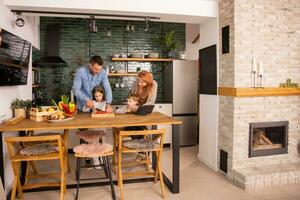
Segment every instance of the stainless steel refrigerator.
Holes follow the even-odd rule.
[[[198,74],[199,72],[198,61],[190,60],[174,60],[173,62],[167,65],[164,71],[164,95],[165,101],[172,103],[173,107],[173,117],[180,119],[183,122],[180,126],[180,145],[185,146],[196,145],[198,137]]]

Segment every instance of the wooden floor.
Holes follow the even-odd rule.
[[[211,170],[202,163],[197,160],[197,147],[181,148],[181,190],[180,194],[174,195],[167,190],[167,199],[182,200],[186,199],[189,200],[267,200],[300,200],[300,184],[279,187],[268,189],[264,189],[249,191],[245,191],[235,186],[231,183],[222,175]],[[161,200],[159,183],[155,184],[148,182],[146,183],[125,184],[125,199],[132,200]],[[84,188],[80,189],[80,194],[79,199],[82,200],[111,200],[109,186],[103,187]],[[43,192],[25,193],[25,200],[55,200],[59,198],[59,191],[49,191]],[[67,191],[65,200],[74,200],[75,190],[73,189]],[[171,173],[168,166],[170,164],[168,159],[170,156],[164,156],[164,163],[163,161],[165,172],[167,169],[167,174]],[[90,171],[87,170],[83,173],[87,176],[93,176],[94,173],[98,174],[94,170]],[[71,174],[68,181],[74,181]],[[72,163],[71,165],[73,169],[76,166]],[[166,150],[165,154],[170,154]],[[51,167],[50,163],[47,167]]]

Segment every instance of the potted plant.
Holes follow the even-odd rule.
[[[160,46],[165,54],[167,54],[167,57],[172,58],[174,57],[175,50],[176,50],[182,46],[179,42],[174,39],[174,36],[175,30],[173,30],[166,33],[166,34],[160,37],[154,39],[154,42]]]
[[[13,101],[11,105],[11,109],[12,108],[14,112],[14,116],[17,117],[22,117],[26,118],[26,114],[27,108],[28,110],[31,106],[31,100],[26,100],[18,99],[18,98],[14,100]]]

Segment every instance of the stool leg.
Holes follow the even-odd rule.
[[[103,157],[99,157],[102,159],[104,166],[104,170],[106,178],[110,179],[109,178],[109,174],[107,166],[106,157],[106,155],[103,159]]]
[[[116,200],[115,189],[114,191],[114,186],[111,173],[111,169],[109,161],[106,155],[104,158],[104,159],[105,168],[107,171],[110,182],[111,191],[112,195],[112,199],[115,200]]]
[[[81,166],[80,162],[80,158],[78,156],[77,160],[76,173],[77,184],[76,195],[75,200],[78,200],[79,191],[80,181],[80,174],[81,168],[80,164]]]

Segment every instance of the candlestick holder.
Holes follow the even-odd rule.
[[[262,80],[263,76],[262,74],[259,74],[259,87],[262,88],[263,88],[262,84]]]
[[[256,88],[256,71],[252,71],[253,77],[253,88]]]

